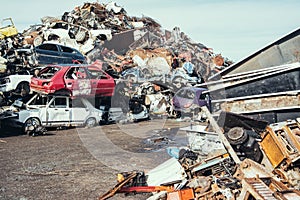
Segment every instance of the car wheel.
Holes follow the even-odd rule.
[[[43,38],[43,37],[39,35],[40,36],[35,37],[33,42],[34,46],[37,46],[42,44],[44,39]]]
[[[85,123],[86,127],[90,128],[95,126],[96,124],[96,119],[92,117],[91,117],[87,119]]]
[[[175,77],[172,81],[172,83],[176,89],[179,89],[183,87],[184,85],[184,79],[182,77],[178,76],[179,77]]]
[[[33,135],[35,134],[35,130],[37,130],[37,128],[41,126],[40,120],[36,118],[30,118],[26,120],[24,124],[23,130],[25,134],[29,135]]]
[[[28,95],[30,92],[30,86],[28,82],[21,82],[17,87],[16,92],[18,93],[22,93],[24,95]]]
[[[137,82],[137,78],[133,75],[129,74],[130,75],[127,75],[124,77],[126,81],[127,80],[129,82]]]
[[[169,116],[172,117],[177,118],[181,118],[181,112],[179,111],[173,110],[170,114]]]
[[[155,91],[153,86],[151,86],[147,88],[147,94],[153,94]]]
[[[235,127],[231,128],[226,134],[225,132],[225,135],[230,144],[234,145],[238,145],[242,144],[248,139],[248,135],[244,129],[240,127]]]
[[[146,69],[142,69],[142,72],[145,78],[147,79],[151,78],[151,75],[149,70],[145,68]]]
[[[80,30],[75,34],[75,38],[77,42],[83,42],[85,39],[87,34],[86,33],[84,30]]]

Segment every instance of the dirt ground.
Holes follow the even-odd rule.
[[[152,120],[129,124],[115,124],[93,127],[95,128],[71,128],[59,130],[55,129],[49,130],[46,135],[33,137],[25,135],[19,134],[18,130],[6,129],[0,129],[0,199],[14,200],[61,199],[97,199],[102,194],[106,192],[116,184],[116,176],[118,172],[122,172],[134,170],[149,170],[162,163],[171,157],[167,154],[166,147],[171,146],[183,146],[188,145],[184,131],[179,131],[178,127],[188,126],[190,122],[179,122],[174,119],[156,119]],[[131,195],[118,194],[110,199],[146,199],[149,195],[145,194]]]

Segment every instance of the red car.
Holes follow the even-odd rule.
[[[39,93],[48,94],[52,94],[74,96],[112,96],[114,91],[115,83],[114,79],[108,74],[101,69],[101,66],[94,64],[89,65],[54,65],[48,66],[44,68],[40,71],[36,77],[32,77],[30,85],[32,91]]]

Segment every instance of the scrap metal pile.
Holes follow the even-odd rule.
[[[178,116],[172,109],[171,99],[178,90],[185,86],[192,86],[206,81],[208,77],[233,63],[219,54],[214,54],[212,50],[200,43],[196,43],[177,27],[170,31],[162,28],[160,24],[150,17],[130,17],[124,9],[113,2],[106,4],[95,2],[75,7],[72,11],[63,13],[61,17],[54,17],[46,16],[41,18],[41,24],[33,25],[22,33],[8,34],[1,39],[0,55],[1,55],[0,65],[2,70],[0,84],[1,91],[4,92],[1,104],[10,105],[23,90],[26,95],[30,92],[30,77],[37,75],[36,71],[49,64],[84,64],[91,64],[97,62],[101,68],[115,79],[116,87],[130,92],[125,93],[116,89],[115,95],[122,94],[127,104],[121,108],[128,111],[128,101],[139,102],[154,114],[161,114],[171,116]],[[18,75],[25,73],[29,76],[22,78]],[[152,96],[145,97],[145,93]]]
[[[29,131],[34,131],[41,121],[51,126],[55,123],[48,123],[49,117],[42,113],[53,112],[57,100],[65,115],[66,108],[90,117],[80,119],[80,124],[94,126],[97,122],[122,120],[125,112],[131,120],[149,119],[151,114],[179,117],[183,109],[201,121],[204,112],[208,125],[185,128],[190,142],[188,147],[173,149],[170,159],[148,172],[141,171],[123,172],[118,175],[118,184],[99,199],[107,199],[118,193],[130,193],[145,192],[153,195],[148,200],[161,199],[204,199],[300,199],[300,119],[285,120],[299,114],[294,109],[299,107],[299,58],[294,51],[300,46],[299,39],[300,29],[270,45],[258,52],[235,64],[200,43],[196,43],[177,27],[172,30],[164,30],[156,21],[149,17],[130,17],[123,8],[114,3],[102,4],[95,2],[79,6],[57,18],[46,16],[41,19],[42,24],[32,26],[23,33],[7,30],[15,25],[0,28],[1,53],[0,62],[1,71],[0,88],[4,93],[0,95],[0,105],[11,105],[16,99],[14,106],[18,108],[18,112],[0,110],[0,119],[17,117]],[[229,112],[250,113],[258,117],[267,110],[272,112],[263,114],[272,120],[267,121],[255,119]],[[47,100],[34,96],[35,105],[30,107],[28,100],[33,90],[45,93]],[[93,94],[94,106],[87,98],[72,98],[81,92]],[[96,101],[102,102],[103,97],[109,97],[109,103],[105,105],[96,105]],[[218,123],[211,114],[212,110],[217,111]],[[57,125],[61,126],[63,120],[53,119]],[[81,86],[69,90],[76,83]],[[82,111],[75,111],[77,104]],[[58,90],[57,82],[63,82]],[[217,80],[218,76],[222,76],[223,80]],[[38,121],[39,116],[46,119]],[[60,56],[53,56],[55,51]],[[91,109],[94,114],[91,118]],[[34,115],[34,118],[25,118]]]
[[[243,200],[250,199],[278,199],[283,200],[300,198],[300,174],[299,170],[300,164],[300,136],[299,132],[300,128],[300,124],[299,120],[292,120],[275,124],[268,125],[268,122],[254,119],[248,117],[227,112],[223,112],[216,123],[205,106],[203,109],[209,117],[210,126],[203,125],[199,125],[183,128],[186,132],[189,138],[189,144],[187,147],[175,148],[169,151],[172,158],[166,161],[148,172],[144,171],[138,171],[122,172],[118,174],[118,183],[115,187],[99,197],[100,200],[107,199],[119,193],[131,194],[142,193],[147,193],[152,195],[144,198],[150,200],[166,199],[169,200],[178,199],[182,200],[199,199],[229,199],[227,200],[239,199]]]
[[[96,3],[84,3],[84,5],[75,7],[72,11],[66,12],[60,17],[50,17],[46,16],[41,19],[42,24],[32,26],[28,29],[20,33],[1,39],[1,57],[7,59],[7,65],[14,64],[18,64],[20,68],[25,67],[34,67],[37,63],[31,62],[27,55],[19,55],[17,49],[26,47],[27,48],[51,41],[75,48],[85,55],[90,63],[98,59],[100,59],[116,72],[120,72],[125,68],[137,65],[147,64],[147,68],[152,68],[155,61],[146,61],[145,59],[150,57],[161,58],[165,61],[169,68],[171,68],[172,58],[178,58],[177,67],[181,65],[181,58],[192,63],[205,79],[211,75],[217,69],[221,69],[232,63],[227,58],[223,58],[220,54],[216,55],[210,49],[199,43],[194,42],[177,27],[170,31],[162,29],[160,25],[156,21],[149,17],[130,17],[123,8],[117,5],[113,2],[106,4]],[[165,65],[155,66],[158,70],[164,71],[167,69],[162,69]]]

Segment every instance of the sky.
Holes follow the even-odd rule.
[[[286,1],[275,0],[205,0],[115,0],[116,4],[121,6],[126,10],[127,15],[139,17],[145,16],[150,17],[157,21],[164,29],[171,30],[176,26],[196,43],[201,43],[210,48],[212,48],[214,53],[219,53],[233,61],[236,62],[260,49],[272,42],[298,28],[300,24],[300,1],[296,0],[284,0]],[[24,1],[16,0],[10,0],[0,7],[0,19],[12,17],[16,26],[20,32],[28,28],[32,25],[41,23],[40,19],[45,16],[61,16],[64,12],[73,10],[77,6],[81,6],[86,2],[107,3],[111,1],[102,1],[74,0],[70,1],[56,0],[47,1],[43,0],[28,0]]]

